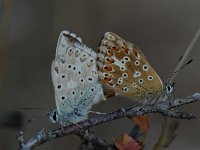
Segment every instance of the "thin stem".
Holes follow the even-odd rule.
[[[168,82],[167,83],[171,85],[172,85],[174,81],[176,76],[177,76],[178,72],[178,71],[184,64],[188,56],[195,44],[200,35],[200,28],[199,28],[194,36],[192,40],[188,46],[186,50],[182,56],[182,57],[176,66],[174,70],[170,75],[168,79]]]

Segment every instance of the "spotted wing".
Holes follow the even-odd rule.
[[[100,79],[104,84],[113,89],[114,89],[117,94],[122,95],[141,100],[147,97],[147,96],[154,97],[156,93],[162,90],[163,84],[159,77],[155,71],[150,65],[140,50],[133,44],[124,40],[117,35],[108,31],[104,36],[102,40],[99,48],[98,59],[97,63],[99,72]]]
[[[52,63],[52,68],[51,70],[52,78],[55,94],[56,103],[58,120],[61,125],[67,125],[73,122],[74,123],[78,122],[87,118],[88,111],[90,110],[92,106],[100,101],[103,94],[101,84],[99,83],[97,71],[96,66],[96,53],[91,49],[82,43],[81,39],[74,34],[67,31],[62,31],[59,37],[57,46],[55,59]]]

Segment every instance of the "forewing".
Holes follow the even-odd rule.
[[[87,114],[89,110],[90,110],[92,106],[100,101],[103,94],[101,84],[99,83],[97,71],[96,66],[96,53],[86,46],[82,42],[80,38],[76,37],[76,35],[67,31],[63,31],[60,35],[57,46],[55,59],[52,64],[52,79],[54,87],[56,103],[58,116],[60,119],[61,124],[67,125],[66,121],[75,123],[82,120],[87,118]]]
[[[159,77],[155,71],[150,65],[140,50],[133,44],[124,40],[117,35],[108,31],[104,36],[102,40],[99,49],[98,58],[98,68],[99,72],[100,80],[109,87],[115,90],[118,94],[141,100],[150,95],[150,96],[154,95],[163,88],[163,84]]]

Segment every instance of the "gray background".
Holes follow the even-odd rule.
[[[103,34],[107,31],[115,32],[125,39],[135,43],[141,48],[149,61],[164,81],[167,77],[169,73],[174,67],[179,57],[184,51],[195,33],[200,26],[200,0],[154,0],[150,1],[140,0],[48,0],[37,1],[33,0],[28,1],[26,0],[17,1],[11,0],[0,0],[0,41],[1,61],[5,59],[5,69],[0,70],[1,76],[4,75],[0,86],[2,87],[0,101],[0,111],[4,112],[12,110],[20,110],[21,107],[41,107],[50,108],[55,107],[53,87],[51,82],[50,69],[51,61],[53,60],[58,36],[61,31],[66,29],[71,31],[82,37],[83,41],[90,47],[97,51],[99,41]],[[189,57],[194,59],[193,63],[181,71],[176,80],[176,87],[175,96],[186,96],[194,93],[200,91],[200,38]],[[192,120],[181,120],[181,125],[177,132],[178,136],[170,146],[169,150],[186,150],[191,149],[196,150],[200,150],[200,140],[199,136],[200,118]],[[133,123],[127,119],[121,119],[101,125],[91,129],[99,136],[111,141],[111,138],[130,131]],[[42,128],[51,129],[58,127],[57,125],[51,125],[46,118],[46,110],[34,110],[32,111],[21,111],[26,115],[26,119],[34,118],[34,121],[29,124],[25,124],[23,130],[25,134],[25,139],[28,139]],[[47,143],[35,149],[40,150],[53,150],[57,149],[61,150],[72,149],[76,149],[80,141],[76,136],[67,136]],[[150,119],[151,127],[146,142],[146,149],[150,149],[155,142],[158,135],[163,117],[158,114],[151,114]],[[15,139],[17,130],[0,129],[0,149],[5,150],[17,149],[17,143]],[[107,102],[103,102],[94,108],[93,110],[104,112],[115,110],[123,106],[128,106],[134,103],[130,100],[122,97],[118,97]],[[199,112],[200,103],[196,103],[182,107],[181,110]],[[3,27],[3,21],[6,17],[10,17],[9,22]],[[7,41],[3,35],[6,31],[9,36]],[[11,3],[5,8],[5,2]],[[4,52],[8,55],[3,56]],[[7,46],[3,46],[7,42]]]

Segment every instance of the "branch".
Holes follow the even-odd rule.
[[[24,143],[23,134],[21,131],[17,137],[17,138],[19,145],[19,149],[22,150],[31,150],[38,146],[47,142],[67,135],[81,133],[82,131],[92,127],[117,119],[130,116],[136,116],[151,113],[160,113],[166,116],[183,119],[189,119],[196,118],[196,115],[192,113],[179,112],[176,110],[174,108],[200,100],[200,93],[197,93],[190,96],[182,98],[172,98],[166,101],[160,102],[150,105],[133,106],[128,108],[122,108],[116,111],[101,115],[98,115],[97,117],[80,122],[79,123],[70,125],[65,127],[52,130],[45,131],[44,129],[39,132],[26,143]],[[99,145],[107,147],[107,145],[104,141],[100,140],[100,142],[98,142],[98,141],[95,135],[90,136],[90,138],[86,139],[90,141],[95,140]]]

